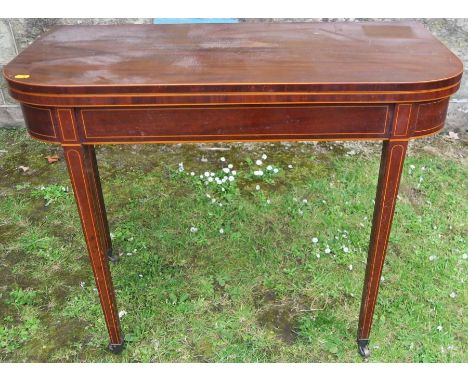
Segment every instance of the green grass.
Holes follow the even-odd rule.
[[[269,144],[194,146],[108,146],[98,148],[98,159],[115,252],[121,255],[119,263],[111,266],[127,347],[118,357],[105,351],[108,339],[63,158],[49,165],[44,156],[60,153],[60,148],[31,140],[23,130],[5,130],[0,132],[0,168],[0,361],[171,362],[359,362],[355,340],[380,155],[377,144],[370,144],[371,150],[352,155],[344,144]],[[371,336],[372,362],[467,362],[466,304],[466,265],[467,169],[462,163],[414,149],[407,158]],[[231,162],[237,172],[235,182],[205,184],[198,175],[207,171],[223,177],[222,168]],[[253,174],[259,167],[254,162],[266,153],[261,177]],[[279,171],[266,171],[268,164]],[[215,146],[226,151],[206,150]],[[28,166],[26,173],[17,166]]]

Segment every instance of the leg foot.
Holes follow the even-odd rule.
[[[117,255],[113,255],[113,253],[112,248],[108,248],[107,251],[107,259],[111,262],[115,264],[116,263],[119,261],[119,256]]]
[[[119,344],[112,344],[112,343],[108,345],[108,350],[114,354],[120,354],[122,351],[124,347],[124,340],[121,340],[123,341]]]
[[[369,340],[367,339],[358,339],[358,350],[361,356],[365,358],[365,359],[369,358],[370,354],[369,347],[368,349]]]

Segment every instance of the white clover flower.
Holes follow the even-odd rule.
[[[215,179],[217,180],[215,180],[218,185],[222,184],[222,180],[218,178]]]
[[[313,244],[318,243],[318,238],[317,237],[313,237],[312,239],[312,243],[315,243]]]
[[[230,172],[230,169],[226,167],[227,168],[223,168],[222,171],[227,174]]]
[[[262,154],[262,156],[261,156],[263,160],[266,160],[267,159],[267,155],[266,154]]]
[[[225,157],[221,157],[220,160],[220,161],[225,162],[226,158],[225,160]]]
[[[85,282],[83,281],[80,282],[80,287],[83,288],[85,288]]]
[[[437,259],[438,258],[434,255],[430,255],[432,256],[429,256],[429,261],[433,261]]]
[[[222,228],[220,228],[219,231],[220,234],[224,234],[224,229]]]
[[[298,211],[299,215],[303,216],[301,215],[303,215],[303,211],[301,210]]]
[[[319,260],[320,257],[320,254],[317,253],[316,256]]]
[[[266,202],[267,204],[271,204],[271,200],[269,199],[267,199]]]
[[[274,168],[270,165],[268,165],[267,168],[268,171],[272,171],[273,169]]]
[[[235,177],[234,179],[234,175],[233,177],[232,175],[228,177],[228,180],[232,182],[233,180],[234,182]]]
[[[258,159],[258,161],[257,159],[255,163],[257,163],[255,164],[259,166],[263,164],[262,160]]]
[[[442,325],[438,325],[436,328],[437,331],[441,332],[443,329]]]
[[[138,277],[143,278],[143,275],[141,274],[138,275],[140,276]]]
[[[211,199],[211,198],[210,194],[206,194],[206,197],[210,199]]]
[[[191,176],[195,176],[195,172],[191,171],[193,172],[190,172],[190,174]]]
[[[224,205],[221,203],[219,203],[219,206],[222,207]]]
[[[381,276],[380,281],[381,282],[383,283],[385,280],[384,276]]]
[[[457,294],[453,291],[452,291],[449,296],[452,298],[456,298],[457,296]]]
[[[348,268],[351,272],[353,270],[353,266],[350,264],[348,267]]]
[[[123,310],[121,311],[119,311],[118,316],[119,314],[119,318],[121,318],[125,316],[126,314],[127,316],[127,311]]]
[[[225,188],[223,187],[221,188],[224,193],[225,189]]]
[[[254,170],[254,175],[258,176],[262,176],[263,175],[263,171],[261,170],[256,170],[255,172]]]
[[[293,167],[290,163],[287,167],[290,169],[294,168]]]
[[[234,170],[230,173],[235,176],[237,173],[237,172],[238,171]]]
[[[215,176],[215,173],[214,172],[210,172],[210,176],[213,177]]]
[[[201,178],[199,179],[203,179],[204,177],[204,175],[202,173],[199,177]]]
[[[348,247],[343,245],[342,248],[345,253],[348,253],[349,252],[349,248]]]
[[[207,177],[211,176],[210,175],[210,174],[207,170],[205,173],[204,171],[204,176]]]
[[[305,204],[309,203],[308,202],[308,200],[307,199],[303,199],[302,203],[303,202]]]
[[[468,259],[468,254],[464,253],[462,256],[463,259]]]
[[[331,249],[327,246],[324,251],[326,254],[330,254],[331,253]]]
[[[195,233],[198,232],[198,228],[194,227],[191,227],[190,230],[191,233]]]
[[[278,168],[274,168],[273,171],[274,173],[278,173],[279,171],[279,169]]]
[[[233,164],[228,164],[228,168],[231,169],[233,168]]]
[[[255,188],[258,192],[260,189],[260,185],[256,185]]]
[[[208,177],[208,182],[213,182],[214,178],[213,180],[213,177],[209,176],[211,177]]]
[[[414,170],[416,168],[415,165],[412,164],[409,166],[411,170]]]

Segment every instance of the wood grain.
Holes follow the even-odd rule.
[[[371,101],[373,96],[380,98],[385,94],[388,101],[421,100],[446,96],[456,91],[463,69],[462,62],[418,23],[403,22],[399,23],[273,23],[173,25],[150,25],[60,26],[41,37],[5,67],[4,72],[14,97],[30,103],[40,102],[40,95],[47,96],[49,105],[72,105],[83,95],[84,101],[96,104],[133,103],[157,104],[167,103],[167,99],[141,101],[138,97],[170,95],[172,104],[186,104],[194,101],[179,99],[177,94],[212,93],[206,103],[215,103],[216,94],[225,99],[228,93],[265,93],[278,92],[284,96],[276,101],[301,102],[293,97],[296,92],[314,93],[316,102],[334,101],[343,102],[345,96],[354,96],[353,101]],[[29,74],[27,79],[14,78],[19,74]],[[319,97],[331,93],[327,99]],[[256,101],[254,94],[250,101]]]

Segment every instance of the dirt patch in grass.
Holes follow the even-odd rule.
[[[0,288],[12,286],[14,284],[22,288],[28,288],[26,287],[35,288],[41,284],[40,280],[38,280],[30,275],[22,272],[14,273],[12,270],[16,265],[22,262],[27,262],[31,261],[30,258],[31,255],[21,251],[7,251],[2,257],[0,265],[0,279],[1,281]]]
[[[285,343],[290,345],[294,343],[297,337],[295,316],[291,311],[290,306],[286,305],[276,305],[272,304],[265,307],[260,311],[257,317],[259,324],[275,332],[279,339],[280,339]]]
[[[212,362],[213,357],[214,353],[213,340],[209,338],[202,338],[199,340],[191,343],[191,348],[193,352],[195,358],[197,362],[203,363],[207,363]]]
[[[54,304],[60,304],[65,302],[70,294],[72,293],[71,289],[76,288],[76,286],[85,281],[94,287],[94,280],[89,280],[90,274],[88,271],[90,267],[89,263],[84,261],[80,261],[82,264],[79,271],[73,272],[66,270],[61,270],[54,273],[54,278],[59,281],[52,289],[50,292],[50,296]]]
[[[464,165],[468,165],[468,141],[461,139],[457,141],[450,139],[445,135],[440,135],[436,136],[415,140],[410,143],[410,151],[423,152],[440,158],[446,160],[448,159],[453,160]]]
[[[271,290],[262,288],[257,288],[254,292],[254,303],[258,310],[257,317],[257,321],[261,326],[273,331],[281,341],[289,345],[293,344],[298,336],[296,328],[297,327],[296,310],[293,303],[289,302],[279,302],[275,292]]]
[[[4,225],[0,225],[0,237],[1,237],[3,241],[7,243],[12,241],[12,240],[20,235],[22,231],[22,227],[19,226],[14,224],[6,224]]]
[[[422,190],[412,186],[409,182],[401,182],[399,190],[399,197],[402,201],[410,204],[417,215],[421,215],[423,212],[423,207],[426,201],[426,198]]]
[[[36,337],[25,345],[23,350],[28,356],[28,362],[51,362],[55,353],[64,349],[72,347],[76,343],[81,343],[85,344],[87,341],[85,334],[86,328],[86,322],[79,320],[73,320],[53,321],[44,316],[42,323],[47,329],[47,333],[46,337]]]

